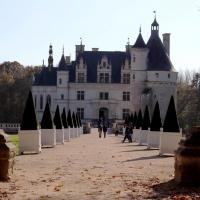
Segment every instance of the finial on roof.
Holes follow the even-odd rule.
[[[42,65],[44,68],[44,60],[43,58]]]
[[[82,37],[80,37],[80,45],[82,45]]]
[[[64,56],[64,44],[63,46],[63,52],[62,52]]]
[[[155,15],[155,20],[156,18],[156,10],[153,11],[153,12]]]
[[[141,33],[141,26],[140,24],[139,33]]]
[[[127,45],[130,45],[130,38],[128,36],[128,40]]]

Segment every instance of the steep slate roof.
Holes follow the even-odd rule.
[[[116,51],[117,52],[103,51],[85,51],[79,55],[76,62],[79,62],[80,58],[82,57],[87,66],[87,82],[89,82],[93,83],[97,82],[97,66],[98,64],[101,60],[103,56],[106,56],[108,59],[108,63],[111,64],[112,67],[111,72],[111,82],[114,83],[120,83],[121,79],[121,66],[125,61],[125,60],[127,57],[130,61],[130,55],[129,53]]]
[[[35,85],[42,86],[56,86],[57,80],[57,72],[56,74],[57,68],[52,67],[50,70],[48,67],[43,67],[42,71],[38,74],[35,74],[35,80],[33,84],[34,87]]]
[[[67,68],[66,60],[65,59],[64,54],[62,54],[61,59],[58,66],[58,71],[63,71],[64,69],[64,72]]]
[[[169,71],[173,69],[173,66],[171,62],[169,57],[168,56],[161,40],[160,39],[158,34],[152,34],[149,39],[147,43],[147,47],[149,48],[148,59],[148,70],[154,70],[165,71]]]
[[[140,32],[135,43],[133,46],[133,48],[146,48],[147,46],[144,41],[141,33]]]

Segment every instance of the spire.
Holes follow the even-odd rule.
[[[141,33],[141,26],[140,24],[139,33]]]
[[[151,35],[158,35],[159,33],[159,25],[156,19],[156,11],[153,11],[154,15],[155,14],[153,23],[151,25]]]
[[[143,39],[141,32],[141,25],[139,29],[139,34],[135,43],[133,46],[133,48],[146,48],[146,45]]]
[[[64,56],[64,44],[63,46],[63,52],[62,52]]]
[[[48,66],[50,70],[53,66],[53,52],[52,45],[50,42],[49,51]]]

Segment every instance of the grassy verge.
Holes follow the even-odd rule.
[[[11,134],[13,135],[9,135],[11,141],[16,147],[16,151],[18,152],[16,152],[18,155],[19,145],[19,139],[18,134]]]

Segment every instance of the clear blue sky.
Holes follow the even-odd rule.
[[[128,36],[132,45],[134,43],[138,35],[140,24],[142,28],[142,34],[146,43],[150,35],[150,26],[154,18],[153,10],[157,10],[157,20],[160,26],[160,36],[162,39],[162,33],[168,32],[171,33],[171,60],[177,70],[184,69],[200,69],[200,0],[0,0],[0,63],[6,61],[18,61],[24,65],[41,65],[44,58],[47,65],[48,52],[48,48],[51,41],[54,53],[54,64],[58,64],[62,53],[62,47],[65,46],[65,55],[71,55],[74,59],[75,45],[80,43],[80,37],[82,37],[87,51],[94,47],[98,47],[102,50],[113,50],[123,51],[127,42]]]

